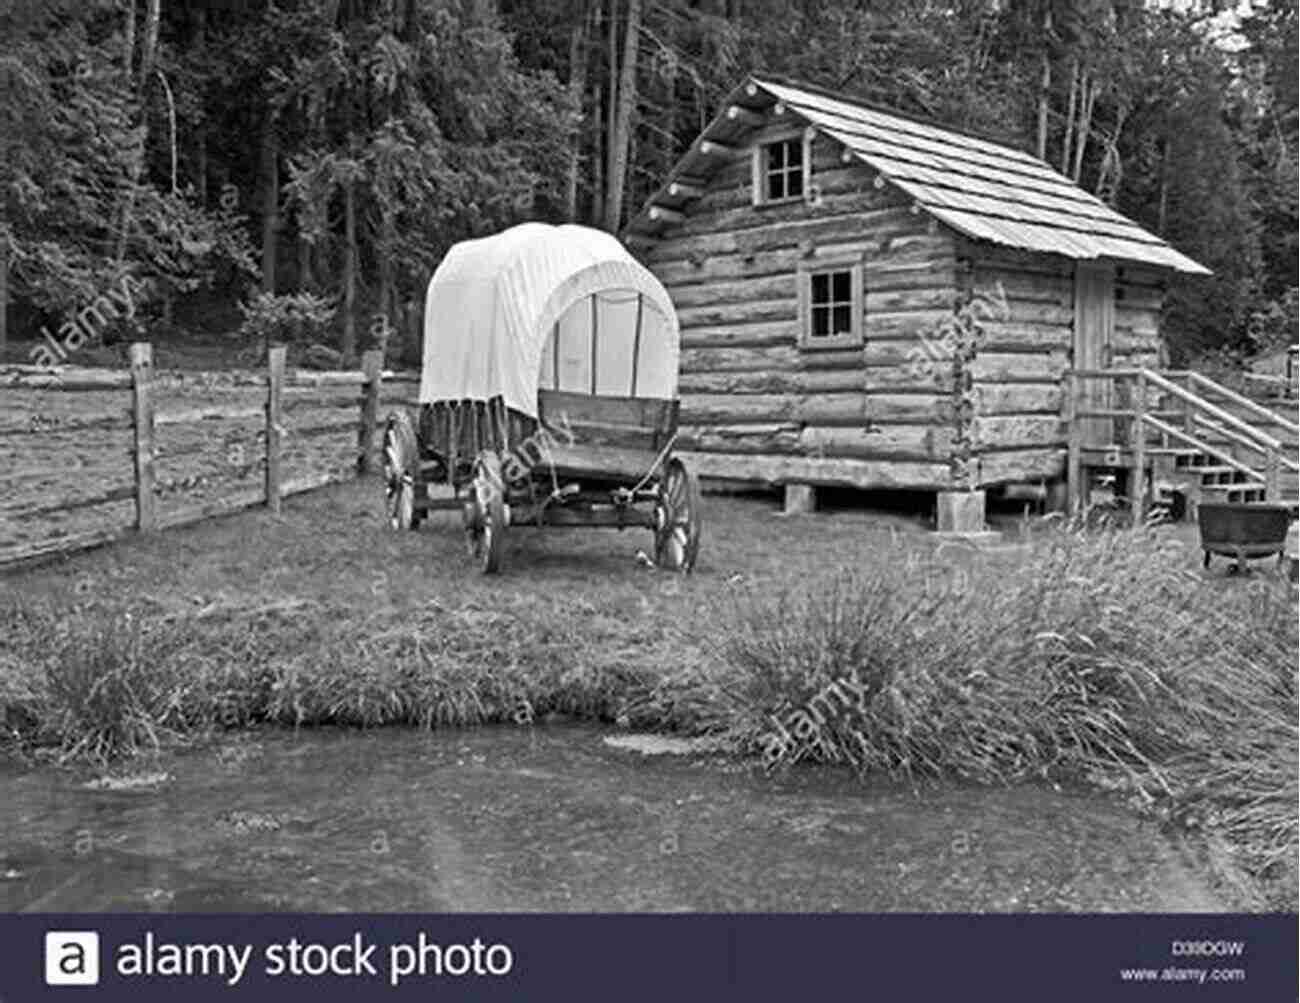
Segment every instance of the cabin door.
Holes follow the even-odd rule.
[[[1075,275],[1073,354],[1073,368],[1085,370],[1105,369],[1111,367],[1114,335],[1114,274],[1112,266],[1092,263],[1076,263]],[[1078,406],[1081,411],[1112,408],[1113,389],[1110,380],[1080,379]],[[1108,418],[1082,419],[1082,441],[1085,446],[1106,446],[1115,442],[1114,421]]]

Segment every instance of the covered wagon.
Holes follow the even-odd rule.
[[[400,410],[388,416],[382,445],[387,517],[393,529],[415,529],[431,509],[459,509],[472,554],[484,572],[499,571],[508,527],[595,526],[652,529],[656,565],[688,572],[694,564],[700,541],[700,494],[695,476],[674,452],[678,415],[677,384],[680,333],[673,305],[660,282],[610,234],[579,226],[526,223],[492,236],[455,244],[437,269],[427,289],[418,411]]]

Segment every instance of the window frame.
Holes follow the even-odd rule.
[[[753,148],[751,176],[752,204],[756,207],[789,204],[806,200],[811,189],[812,177],[812,129],[803,129],[770,136],[756,143]],[[769,155],[772,147],[797,142],[801,150],[800,179],[801,190],[799,194],[774,197],[768,195],[768,185],[771,172],[769,168]],[[792,172],[785,168],[782,173],[788,178]]]
[[[859,256],[853,256],[804,262],[799,265],[798,275],[799,328],[798,347],[809,350],[854,348],[864,345],[865,291],[863,262]],[[818,274],[850,273],[850,295],[851,329],[848,333],[817,336],[812,333],[812,324],[814,304],[812,294],[813,277]],[[833,310],[836,301],[832,298],[830,305]]]

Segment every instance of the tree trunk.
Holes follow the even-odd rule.
[[[165,75],[160,69],[156,72],[163,89],[167,104],[169,129],[170,167],[170,190],[173,195],[178,194],[178,164],[177,123],[175,102],[173,93]]]
[[[573,105],[581,113],[587,78],[587,34],[590,18],[590,11],[584,11],[582,19],[572,32],[570,46],[568,93]],[[578,222],[578,186],[583,136],[580,118],[573,131],[566,185],[566,215],[570,222]]]
[[[678,160],[676,137],[678,108],[677,91],[677,63],[671,63],[664,75],[664,113],[662,147],[660,158],[660,177],[667,177]]]
[[[278,146],[273,113],[268,109],[265,122],[262,143],[262,168],[264,181],[262,209],[262,236],[261,259],[262,275],[261,288],[263,293],[274,293],[276,289],[277,238],[279,227],[279,195]]]
[[[132,70],[134,55],[136,28],[136,0],[126,0],[126,21],[124,26],[123,73],[129,87],[132,77]]]
[[[7,313],[9,298],[8,294],[9,282],[9,260],[8,245],[0,246],[0,361],[3,361],[7,342]]]
[[[597,218],[601,225],[610,217],[610,192],[613,182],[615,162],[619,63],[617,42],[618,0],[609,0],[607,27],[607,81],[605,117],[605,159],[604,174],[605,182],[602,194],[601,211]]]
[[[628,169],[632,121],[637,101],[636,69],[641,21],[642,0],[629,0],[613,134],[613,146],[606,204],[605,230],[615,234],[620,226]]]
[[[1120,186],[1123,178],[1123,163],[1119,147],[1119,140],[1127,115],[1127,109],[1121,103],[1116,110],[1116,119],[1114,131],[1106,140],[1106,147],[1094,194],[1113,207],[1117,205]]]
[[[397,324],[396,307],[396,296],[393,264],[396,252],[396,214],[391,207],[384,207],[381,219],[379,257],[380,312],[383,318],[382,325],[381,344],[369,344],[368,348],[382,348],[386,351],[389,334]]]
[[[161,16],[161,0],[147,0],[146,19],[142,43],[141,61],[137,89],[139,100],[143,104],[145,93],[154,70]]]
[[[1071,73],[1067,107],[1065,119],[1065,130],[1062,142],[1061,159],[1061,173],[1068,176],[1071,159],[1072,140],[1075,118],[1078,87],[1079,68],[1077,58],[1071,61]]]
[[[308,293],[314,291],[314,278],[312,270],[312,248],[311,244],[302,233],[300,228],[298,240],[298,289],[300,293]]]
[[[1156,234],[1162,237],[1167,233],[1168,187],[1169,139],[1165,137],[1161,144],[1161,158],[1160,162],[1158,212]]]
[[[208,164],[207,121],[206,116],[200,115],[196,130],[197,155],[196,160],[197,188],[200,205],[207,209],[208,201]],[[206,12],[198,9],[194,43],[195,52],[206,52]]]
[[[1050,36],[1052,21],[1050,4],[1046,4],[1043,23],[1043,48],[1038,103],[1037,144],[1037,156],[1045,161],[1047,154],[1048,126],[1051,80],[1051,61]]]
[[[145,28],[139,79],[136,88],[140,110],[140,138],[130,166],[129,182],[121,215],[116,260],[120,272],[125,259],[137,190],[143,173],[148,131],[148,119],[145,102],[149,77],[152,72],[161,15],[161,0],[147,0]],[[125,59],[127,86],[131,84],[130,69],[135,33],[135,0],[128,0],[127,39]]]
[[[1091,126],[1091,118],[1098,88],[1086,72],[1082,80],[1080,106],[1080,119],[1075,141],[1073,179],[1076,184],[1080,182],[1085,152]]]
[[[356,360],[357,343],[356,339],[355,308],[358,260],[355,194],[355,180],[349,179],[344,186],[345,212],[345,239],[343,307],[344,313],[342,351],[345,365],[351,366]]]
[[[603,87],[598,84],[594,90],[591,119],[592,125],[592,134],[591,138],[592,150],[591,160],[593,173],[591,197],[591,220],[594,226],[603,218],[604,196],[604,178],[602,146],[602,121],[601,110],[603,102]]]

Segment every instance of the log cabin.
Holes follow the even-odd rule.
[[[1164,294],[1173,273],[1207,274],[1207,270],[1027,152],[869,106],[853,99],[764,75],[745,79],[626,228],[625,240],[670,292],[681,324],[681,445],[705,477],[785,487],[787,510],[809,509],[819,486],[935,492],[940,530],[983,529],[984,489],[1011,484],[1061,485],[1068,441],[1061,388],[1069,367],[1155,365],[1162,355],[1160,324]]]

